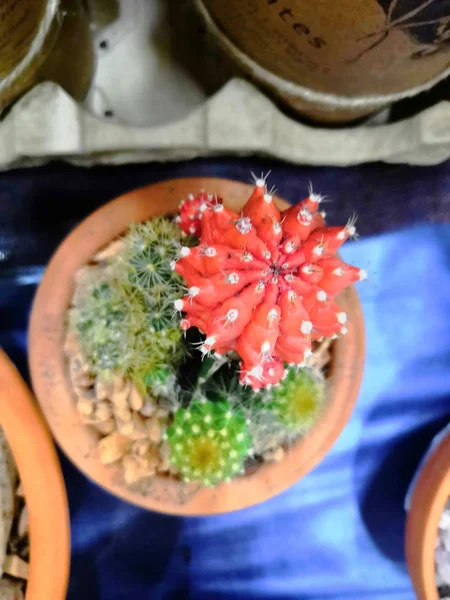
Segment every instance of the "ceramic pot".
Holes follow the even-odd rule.
[[[450,51],[448,40],[450,9],[447,3],[432,0],[264,0],[195,0],[210,29],[225,50],[245,72],[291,108],[313,119],[325,122],[340,122],[351,121],[376,111],[391,103],[416,94],[430,87],[448,74]]]
[[[68,457],[92,480],[118,496],[146,508],[168,513],[196,515],[231,511],[261,502],[288,488],[316,465],[331,447],[348,420],[358,393],[364,362],[364,334],[362,313],[355,288],[349,288],[338,300],[349,317],[348,334],[334,344],[329,397],[326,408],[316,426],[288,452],[280,463],[266,463],[253,473],[238,478],[214,488],[203,488],[165,477],[153,477],[149,495],[142,497],[121,485],[118,467],[101,465],[97,452],[97,437],[80,420],[68,378],[63,348],[66,315],[74,290],[74,276],[78,269],[87,263],[95,253],[125,231],[129,224],[146,220],[158,215],[176,212],[181,199],[202,189],[216,193],[225,199],[225,206],[238,211],[247,200],[253,188],[249,185],[221,179],[194,178],[167,181],[132,191],[107,204],[92,214],[69,235],[52,258],[35,298],[29,332],[29,357],[33,386],[55,438]],[[277,206],[286,207],[286,203],[278,199]]]
[[[50,80],[56,82],[78,101],[84,100],[89,88],[94,68],[94,56],[89,21],[82,0],[1,0],[0,5],[0,112],[19,96],[38,82]]]
[[[407,562],[410,575],[418,600],[439,600],[436,583],[434,555],[440,517],[450,495],[450,430],[438,442],[431,451],[419,473],[414,485],[406,523],[406,536],[405,549]]]
[[[51,436],[34,397],[4,352],[0,349],[0,422],[12,451],[23,487],[29,518],[30,561],[26,600],[65,600],[68,582],[70,562],[70,530],[68,504],[64,482],[59,462]]]

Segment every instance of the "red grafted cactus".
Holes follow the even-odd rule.
[[[324,214],[318,210],[322,197],[311,192],[306,199],[280,213],[266,187],[265,180],[259,179],[253,192],[239,215],[217,202],[208,204],[201,212],[203,217],[196,222],[200,231],[200,244],[193,248],[181,248],[181,256],[173,267],[187,282],[188,294],[175,302],[175,309],[186,313],[180,327],[186,329],[196,326],[207,336],[200,349],[204,354],[236,351],[241,359],[241,383],[258,389],[276,384],[284,377],[285,363],[302,366],[310,353],[312,341],[347,333],[347,316],[333,299],[349,284],[366,277],[366,272],[343,262],[335,255],[341,245],[356,233],[353,219],[343,227],[324,227]],[[197,212],[198,197],[193,197],[182,205],[185,214],[190,214],[189,201]]]
[[[204,212],[209,209],[213,208],[217,204],[222,203],[222,199],[202,191],[196,196],[190,194],[187,199],[181,202],[179,209],[179,214],[176,218],[176,221],[185,234],[200,237],[201,233],[201,224]]]

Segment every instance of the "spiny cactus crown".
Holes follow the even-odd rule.
[[[173,308],[174,296],[183,288],[181,279],[173,272],[173,261],[178,257],[183,235],[173,221],[163,217],[157,217],[145,223],[132,225],[125,239],[125,246],[118,258],[118,265],[123,284],[129,291],[141,294],[145,303],[148,316],[150,332],[159,331],[172,327],[178,321],[174,317]]]
[[[335,296],[351,283],[365,277],[364,271],[346,264],[336,257],[336,252],[345,241],[356,234],[354,220],[350,220],[345,227],[324,227],[324,214],[318,210],[323,198],[311,191],[306,199],[280,213],[266,187],[265,180],[261,178],[239,215],[218,202],[213,205],[204,204],[200,219],[194,222],[201,231],[199,246],[182,249],[174,269],[185,279],[189,292],[175,303],[175,308],[185,314],[180,326],[185,330],[193,325],[207,336],[201,348],[203,354],[237,352],[241,359],[241,383],[259,389],[279,383],[284,374],[284,364],[303,366],[311,350],[311,342],[318,339],[343,335],[347,332],[347,316],[334,300]],[[197,206],[198,198],[194,197],[190,201]]]
[[[173,425],[168,428],[167,433],[168,442],[170,446],[170,459],[173,465],[179,470],[184,481],[198,481],[207,486],[213,486],[222,481],[226,481],[243,471],[244,461],[251,447],[251,438],[248,433],[246,419],[243,411],[234,407],[229,402],[200,402],[195,400],[186,408],[181,408],[175,413]]]

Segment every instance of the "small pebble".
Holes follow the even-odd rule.
[[[135,386],[133,386],[130,393],[129,398],[129,403],[132,409],[136,411],[140,411],[143,407],[144,403],[144,400],[142,396]]]
[[[157,444],[161,441],[162,437],[162,433],[161,428],[159,421],[157,417],[152,417],[147,423],[148,431],[150,440]]]
[[[157,408],[154,402],[150,399],[146,399],[142,407],[139,412],[140,412],[142,416],[149,417],[151,416],[156,412]]]
[[[122,458],[128,449],[130,443],[128,438],[117,432],[114,432],[99,441],[98,446],[100,459],[103,464],[110,464]]]
[[[102,401],[108,399],[112,392],[112,385],[105,382],[100,378],[98,376],[95,382],[95,392],[97,400]]]
[[[99,262],[105,261],[110,259],[117,255],[124,247],[124,243],[123,239],[117,239],[109,244],[103,249],[98,252],[94,257],[94,261]]]
[[[94,426],[100,433],[104,435],[108,435],[115,431],[116,429],[116,423],[114,419],[110,419],[110,420],[102,422],[98,422],[94,423]]]
[[[0,600],[23,600],[24,596],[21,587],[23,582],[19,581],[15,581],[5,578],[0,581]]]
[[[143,468],[139,466],[135,457],[128,455],[124,457],[122,462],[124,469],[124,479],[127,484],[130,485],[134,484],[143,479],[152,476],[153,474],[149,468]]]
[[[280,462],[283,458],[285,453],[283,448],[282,447],[278,447],[278,448],[272,450],[266,451],[263,455],[264,460],[272,462]]]
[[[127,422],[131,421],[132,417],[132,413],[129,407],[127,406],[117,406],[116,404],[114,411],[115,416],[118,420],[123,422]]]
[[[111,420],[113,416],[113,412],[111,407],[109,403],[105,402],[99,402],[95,408],[95,419],[101,422],[105,422]]]
[[[150,441],[146,439],[142,439],[134,442],[132,446],[132,452],[138,456],[142,457],[146,455],[148,452],[150,448]]]
[[[23,560],[17,555],[9,555],[5,557],[3,565],[3,572],[13,577],[27,580],[28,578],[29,566],[27,562]]]
[[[77,408],[80,413],[85,416],[89,416],[93,414],[94,408],[94,404],[92,400],[79,399],[77,403]]]
[[[438,528],[438,533],[435,552],[436,576],[436,585],[439,587],[450,586],[450,502],[449,500],[441,516]]]
[[[127,383],[120,389],[114,389],[111,395],[111,401],[115,407],[125,408],[129,409],[129,405],[128,400],[131,389],[131,384]]]
[[[115,375],[112,381],[112,389],[113,393],[119,392],[120,391],[124,388],[126,384],[124,379],[119,375]]]
[[[67,357],[72,357],[76,355],[80,352],[80,348],[77,334],[73,331],[69,331],[66,336],[64,344],[64,352]]]
[[[23,537],[28,533],[29,527],[28,511],[26,505],[22,510],[22,511],[19,518],[17,532],[19,537]]]

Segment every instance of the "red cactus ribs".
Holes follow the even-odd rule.
[[[302,366],[311,352],[311,341],[347,333],[347,316],[334,300],[335,296],[350,284],[366,277],[366,272],[343,262],[336,256],[337,249],[350,237],[355,235],[354,220],[350,220],[345,227],[324,227],[324,214],[317,209],[324,198],[311,192],[306,199],[280,213],[267,190],[264,179],[258,179],[254,190],[240,214],[232,212],[210,196],[193,196],[182,204],[183,215],[194,215],[193,219],[181,219],[181,224],[201,232],[199,246],[181,249],[181,257],[173,267],[188,282],[188,294],[175,302],[175,309],[186,313],[180,325],[185,330],[194,325],[207,336],[200,349],[205,355],[213,351],[220,354],[235,350],[242,359],[240,382],[258,390],[278,383],[284,377],[285,363]]]
[[[176,218],[176,221],[184,232],[189,235],[200,237],[202,221],[204,211],[213,208],[217,203],[222,203],[222,199],[202,191],[196,196],[190,194],[186,200],[181,202],[179,209],[179,214]]]

